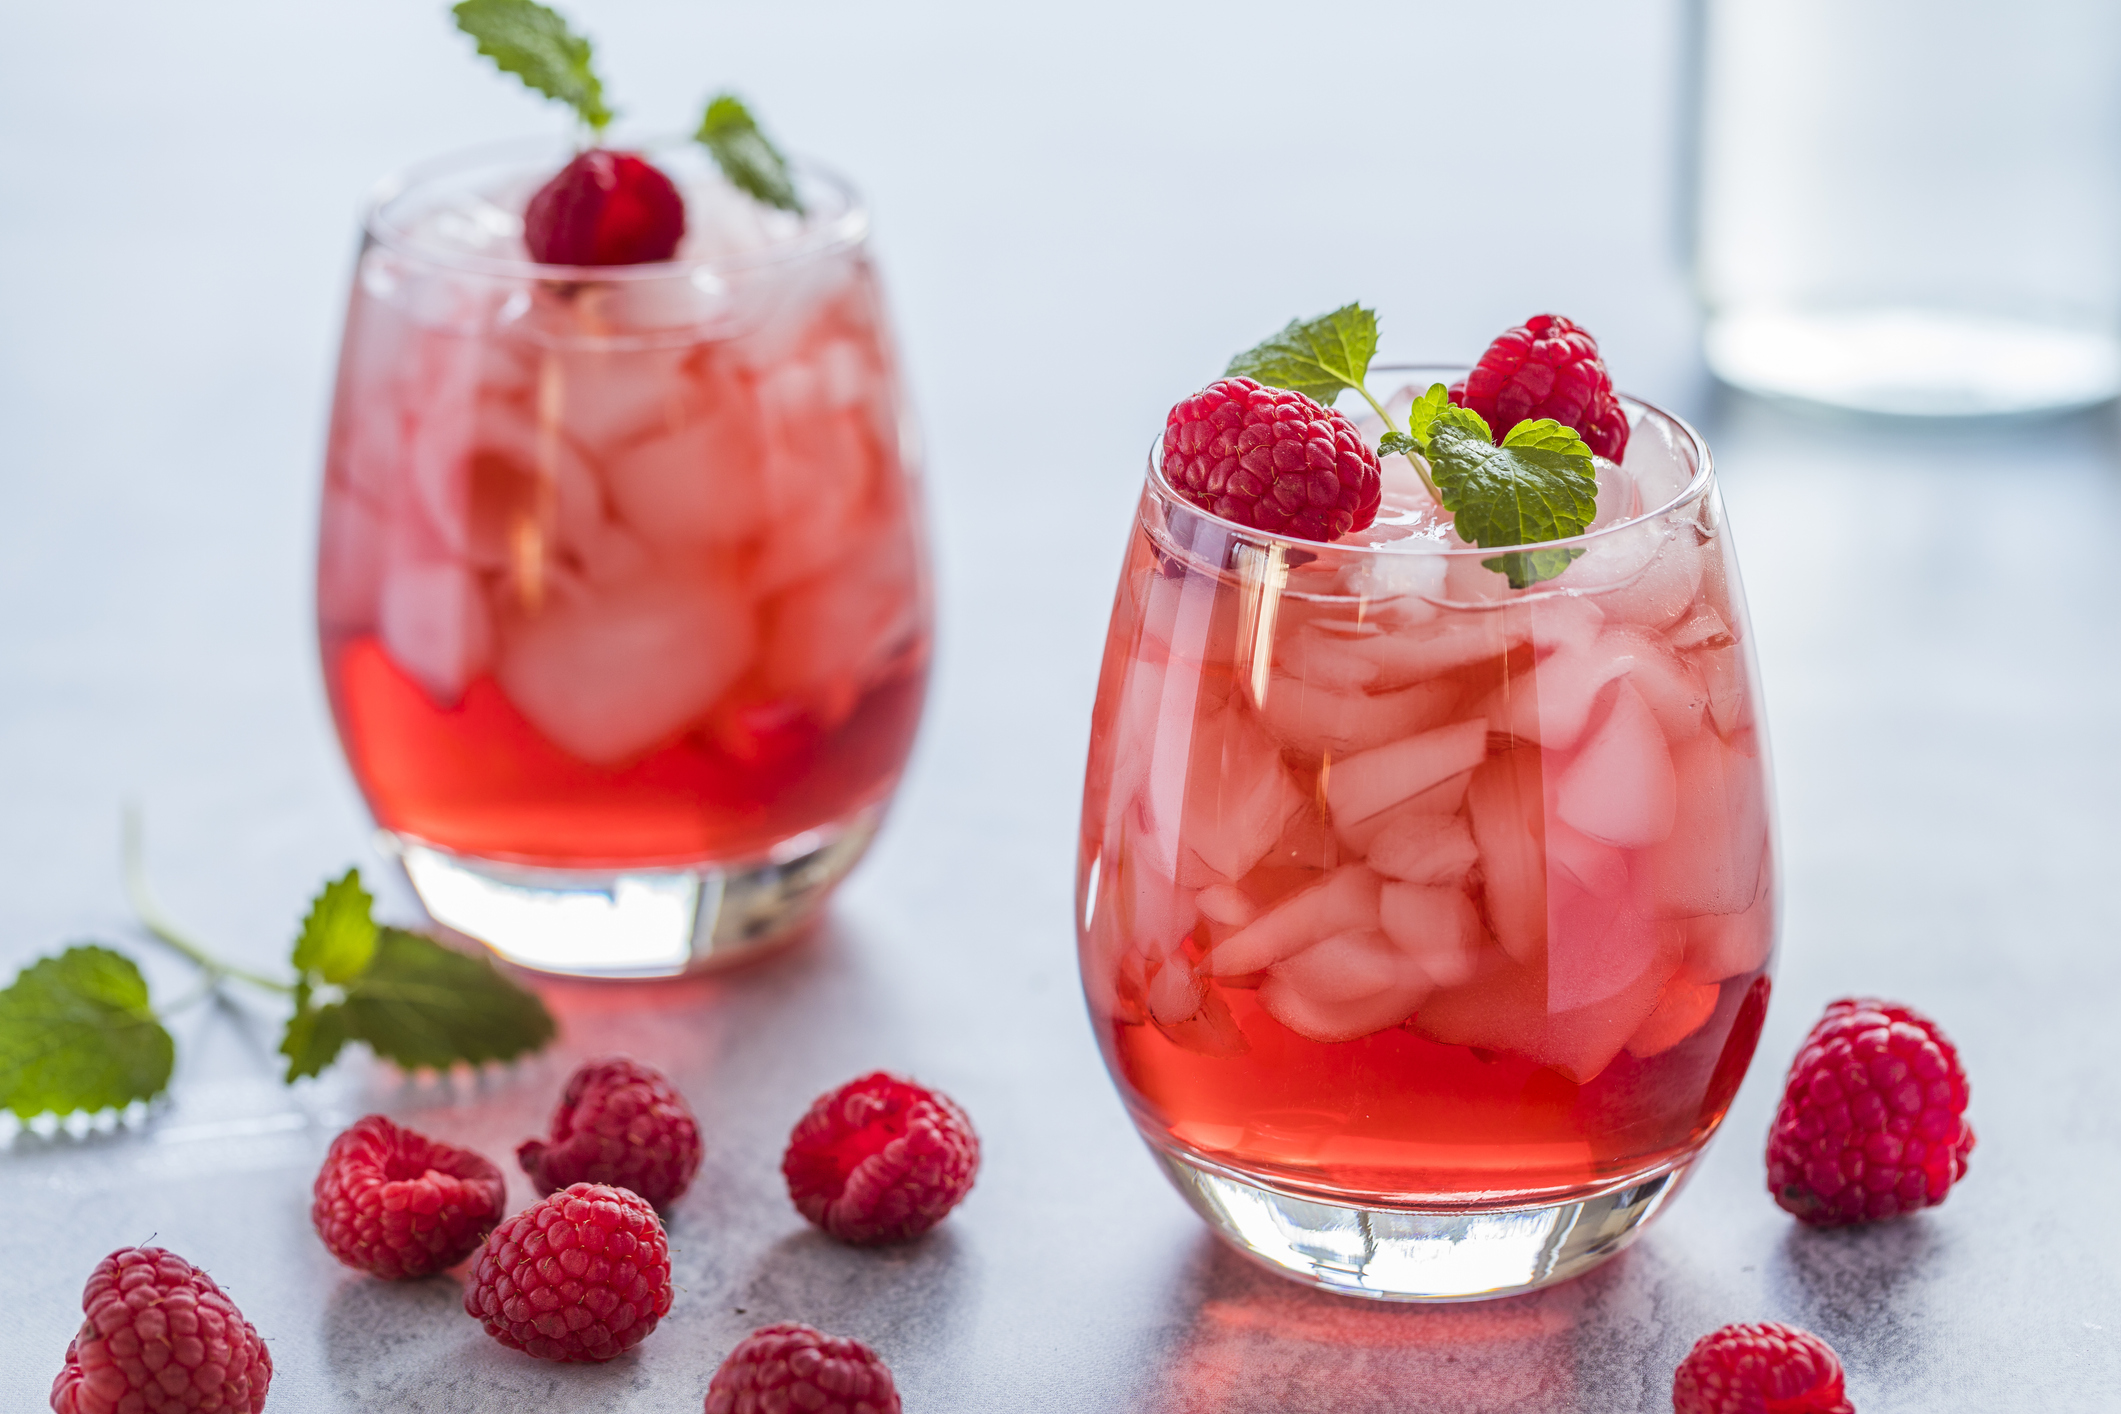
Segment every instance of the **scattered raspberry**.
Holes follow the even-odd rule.
[[[1593,452],[1618,463],[1623,457],[1630,429],[1593,336],[1564,317],[1539,314],[1495,339],[1465,380],[1449,388],[1452,403],[1474,409],[1486,420],[1497,443],[1521,420],[1549,418],[1575,429]]]
[[[1812,1333],[1779,1323],[1729,1324],[1700,1339],[1677,1368],[1673,1385],[1674,1414],[1855,1414],[1844,1392],[1843,1368],[1833,1349]]]
[[[137,1411],[220,1411],[224,1414],[255,1414],[264,1407],[273,1370],[270,1354],[252,1326],[211,1278],[177,1255],[157,1247],[121,1248],[103,1259],[92,1272],[83,1294],[84,1322],[67,1349],[65,1363],[51,1390],[51,1408],[59,1414],[133,1414]]]
[[[1952,1184],[1964,1176],[1975,1136],[1963,1116],[1970,1091],[1955,1049],[1931,1020],[1910,1009],[1873,999],[1841,999],[1830,1004],[1793,1063],[1767,1146],[1768,1184],[1779,1205],[1809,1224],[1829,1226],[1887,1219],[1943,1202]]]
[[[372,1114],[356,1122],[333,1141],[314,1184],[313,1223],[330,1252],[346,1265],[386,1278],[423,1276],[463,1261],[502,1217],[506,1185],[499,1169],[481,1155],[438,1142]]]
[[[550,1141],[528,1140],[516,1150],[520,1165],[540,1191],[549,1193],[579,1181],[628,1188],[660,1209],[684,1194],[701,1162],[702,1148],[696,1120],[683,1098],[657,1068],[620,1056],[584,1062],[572,1075],[553,1118]]]
[[[1224,518],[1268,533],[1324,542],[1370,526],[1377,513],[1381,490],[1378,458],[1347,417],[1297,392],[1264,387],[1248,377],[1224,379],[1174,406],[1168,415],[1161,464],[1166,479],[1186,500]]]
[[[532,197],[524,217],[524,238],[532,258],[540,263],[579,266],[623,265],[668,260],[674,254],[686,228],[683,199],[666,174],[635,154],[590,148],[573,159]]]
[[[852,1339],[827,1335],[803,1324],[784,1323],[759,1328],[737,1345],[712,1377],[705,1401],[705,1414],[782,1414],[898,1414],[902,1407],[889,1369],[872,1350]]]
[[[634,1192],[581,1182],[516,1214],[493,1231],[477,1254],[465,1295],[465,1309],[500,1343],[539,1358],[563,1361],[609,1360],[646,1338],[672,1306],[672,1286],[666,1236],[654,1209]]]
[[[820,1097],[794,1129],[781,1167],[796,1207],[809,1220],[844,1242],[867,1245],[911,1240],[939,1222],[971,1189],[979,1163],[979,1144],[967,1115],[948,1097],[879,1071]]]

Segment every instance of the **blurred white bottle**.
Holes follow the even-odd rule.
[[[1717,376],[1742,388],[1869,412],[1926,416],[2004,415],[2088,406],[2121,390],[2121,0],[1698,0],[1701,84],[1696,269],[1707,316],[1706,355]]]

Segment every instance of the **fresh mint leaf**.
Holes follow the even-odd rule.
[[[377,927],[371,916],[373,898],[362,886],[358,869],[351,868],[340,879],[327,883],[314,900],[293,949],[292,964],[300,975],[316,974],[326,983],[342,985],[363,971],[369,964],[377,947]]]
[[[1453,407],[1437,412],[1429,433],[1428,461],[1445,508],[1453,513],[1459,537],[1487,549],[1564,539],[1581,533],[1595,515],[1597,486],[1592,456],[1577,438],[1574,450],[1558,446],[1552,433],[1537,429],[1515,445],[1494,446],[1484,421],[1467,409]],[[1524,588],[1562,573],[1581,550],[1552,549],[1517,553],[1483,561],[1484,566],[1505,574],[1512,588]]]
[[[150,1007],[147,985],[136,965],[122,954],[97,945],[78,945],[26,967],[0,996],[0,1105],[26,1120],[48,1111],[62,1115],[121,1106],[159,1094],[169,1082],[174,1060],[174,1043]]]
[[[1245,376],[1264,384],[1299,392],[1329,407],[1344,387],[1361,389],[1377,343],[1377,322],[1374,312],[1357,304],[1350,304],[1309,321],[1292,320],[1280,333],[1230,360],[1224,376]]]
[[[572,106],[589,127],[600,134],[614,116],[603,103],[601,83],[593,71],[590,42],[572,33],[562,16],[533,0],[462,0],[452,10],[458,27],[477,41],[478,50],[535,91]]]
[[[333,1062],[349,1038],[343,1005],[337,1002],[314,1006],[312,989],[306,981],[296,984],[297,1011],[289,1020],[279,1051],[289,1059],[284,1079],[290,1083],[300,1078],[316,1075]]]
[[[538,996],[503,975],[488,957],[456,952],[420,934],[386,926],[379,930],[375,955],[367,969],[347,985],[340,1009],[347,1038],[364,1041],[378,1054],[407,1069],[444,1068],[458,1061],[507,1060],[541,1047],[554,1037],[556,1025]]]
[[[1574,429],[1551,419],[1520,420],[1503,438],[1501,445],[1506,448],[1524,447],[1561,452],[1582,458],[1587,462],[1592,456],[1591,450]]]
[[[710,101],[694,138],[706,147],[730,182],[756,199],[783,210],[801,214],[804,208],[796,191],[784,155],[766,136],[745,104],[732,93],[723,93]]]
[[[1409,437],[1417,443],[1425,447],[1432,427],[1442,412],[1451,406],[1446,385],[1435,382],[1411,405],[1408,415]]]
[[[1398,454],[1405,455],[1415,455],[1421,452],[1422,444],[1406,434],[1393,429],[1385,433],[1380,440],[1377,449],[1379,456]]]

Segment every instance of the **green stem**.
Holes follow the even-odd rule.
[[[1431,477],[1426,464],[1426,459],[1417,455],[1407,457],[1433,499],[1442,507],[1441,494]],[[1397,432],[1401,431],[1385,408],[1370,392],[1365,384],[1359,383],[1354,387],[1370,405],[1384,423],[1388,431]]]
[[[283,995],[293,995],[292,986],[219,960],[185,937],[162,911],[146,880],[139,810],[129,805],[124,813],[122,850],[124,883],[128,898],[142,925],[153,937],[199,966],[208,976],[210,984],[216,984],[225,977]]]

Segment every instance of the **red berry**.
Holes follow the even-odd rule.
[[[1932,1021],[1910,1009],[1874,999],[1841,999],[1830,1004],[1793,1062],[1767,1145],[1768,1185],[1778,1204],[1810,1225],[1833,1226],[1891,1218],[1941,1203],[1953,1183],[1964,1176],[1975,1136],[1964,1117],[1970,1090],[1955,1049]]]
[[[538,1358],[562,1361],[604,1361],[641,1342],[669,1311],[673,1297],[666,1235],[652,1206],[631,1191],[582,1182],[532,1205],[497,1227],[476,1254],[463,1305],[498,1342]]]
[[[890,1371],[874,1351],[852,1339],[827,1335],[803,1324],[783,1323],[760,1328],[741,1341],[719,1367],[708,1386],[704,1414],[897,1414],[902,1408]]]
[[[375,1114],[357,1121],[334,1140],[315,1181],[312,1222],[328,1249],[344,1264],[386,1278],[423,1276],[459,1263],[474,1250],[502,1216],[506,1186],[499,1168],[479,1154],[437,1142]]]
[[[532,258],[540,263],[577,266],[621,265],[669,260],[685,231],[685,208],[680,194],[665,173],[635,154],[591,148],[573,159],[532,197],[525,214],[524,237]]]
[[[52,1385],[50,1404],[59,1414],[131,1414],[135,1411],[221,1411],[225,1414],[255,1414],[264,1407],[273,1371],[271,1356],[257,1333],[211,1278],[177,1255],[157,1247],[133,1247],[115,1251],[95,1266],[83,1294],[84,1322],[66,1351],[64,1367]]]
[[[1564,317],[1539,314],[1495,339],[1465,380],[1449,388],[1452,403],[1480,413],[1498,443],[1520,420],[1549,418],[1576,430],[1593,452],[1616,462],[1623,458],[1630,430],[1593,336]]]
[[[1381,490],[1378,458],[1348,417],[1297,392],[1265,387],[1246,377],[1221,380],[1172,407],[1167,419],[1161,466],[1167,482],[1188,501],[1223,518],[1272,534],[1323,542],[1366,528],[1376,519]]]
[[[660,1209],[683,1195],[701,1163],[702,1147],[697,1124],[684,1099],[657,1068],[623,1057],[609,1057],[586,1062],[572,1074],[552,1121],[550,1141],[527,1140],[516,1151],[521,1166],[541,1192],[549,1193],[577,1182],[592,1182],[630,1189]]]
[[[979,1144],[967,1115],[948,1097],[879,1071],[820,1097],[794,1129],[781,1167],[792,1199],[803,1216],[843,1242],[867,1245],[911,1240],[939,1222],[971,1189],[979,1163]]]
[[[1834,1350],[1814,1334],[1780,1323],[1729,1324],[1700,1339],[1677,1368],[1673,1383],[1674,1414],[1853,1414],[1853,1407],[1845,1396],[1843,1368]]]

